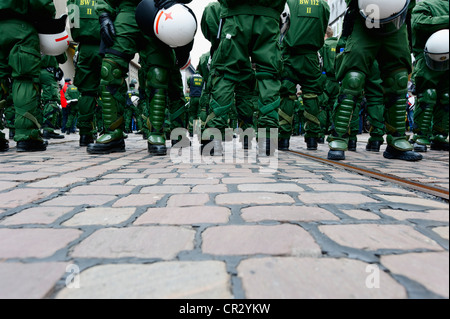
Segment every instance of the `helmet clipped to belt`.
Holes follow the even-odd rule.
[[[183,47],[191,43],[194,39],[197,29],[197,21],[195,15],[192,10],[183,4],[176,3],[166,8],[158,9],[153,0],[142,0],[136,8],[136,20],[139,27],[143,32],[149,36],[157,38],[164,43],[173,48]]]
[[[45,55],[53,56],[57,56],[63,54],[68,49],[70,44],[69,35],[66,29],[66,25],[67,15],[63,15],[58,19],[52,19],[39,22],[37,26],[38,33],[40,41],[40,46],[41,52]]]
[[[394,32],[400,29],[406,21],[410,0],[358,0],[358,5],[361,16],[365,19],[367,28],[378,34],[384,34],[386,35]]]
[[[425,55],[425,60],[428,67],[433,70],[438,71],[445,71],[449,70],[449,29],[443,29],[432,34],[426,43],[424,51]]]

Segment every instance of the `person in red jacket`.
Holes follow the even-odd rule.
[[[71,79],[70,78],[66,78],[65,81],[65,83],[63,87],[60,92],[61,99],[62,115],[62,124],[61,131],[64,132],[66,131],[66,124],[68,119],[69,111],[67,107],[67,101],[65,97],[65,91],[66,93],[68,87],[71,83]]]

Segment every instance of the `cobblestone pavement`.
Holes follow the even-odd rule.
[[[10,151],[0,154],[0,298],[39,298],[62,299],[76,298],[227,299],[255,299],[360,298],[407,299],[449,298],[449,205],[447,201],[388,182],[364,176],[287,152],[277,152],[275,157],[244,161],[242,156],[215,158],[215,162],[202,162],[200,158],[185,156],[150,157],[141,135],[130,134],[126,142],[127,152],[107,155],[90,155],[78,145],[78,136],[73,134],[62,140],[51,140],[46,153],[16,153],[14,141],[10,141]],[[431,151],[425,153],[423,161],[416,163],[385,160],[380,153],[369,153],[364,149],[367,136],[362,134],[356,152],[347,152],[347,163],[449,189],[449,153]],[[307,153],[302,137],[293,137],[292,148]],[[321,144],[314,155],[325,157],[329,147]]]

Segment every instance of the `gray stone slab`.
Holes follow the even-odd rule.
[[[6,218],[0,222],[1,225],[10,225],[33,224],[48,224],[52,223],[57,219],[67,213],[71,211],[74,207],[52,207],[40,206],[23,210],[19,213],[10,216]]]
[[[54,188],[35,189],[33,188],[22,188],[16,189],[4,193],[0,193],[0,208],[13,208],[27,204],[30,204],[36,201],[44,198],[58,191],[58,189]]]
[[[246,193],[233,193],[221,194],[217,196],[215,200],[217,205],[240,205],[253,204],[257,205],[278,204],[286,203],[288,204],[292,204],[295,202],[291,196],[285,194],[267,193],[257,193],[250,192]]]
[[[133,207],[144,206],[153,205],[155,204],[164,197],[162,194],[132,194],[127,196],[116,201],[112,206],[115,207]]]
[[[161,262],[147,265],[139,264],[124,264],[95,266],[80,273],[80,289],[71,289],[65,288],[56,295],[56,299],[227,299],[232,298],[230,276],[226,270],[225,263],[218,261],[202,261],[198,262]]]
[[[416,231],[411,226],[403,225],[389,225],[367,224],[358,224],[356,225],[325,225],[319,226],[319,230],[331,239],[341,245],[366,250],[389,249],[402,249],[406,250],[415,249],[420,249],[443,250],[436,242]]]
[[[227,223],[231,213],[230,209],[224,207],[204,206],[195,206],[193,207],[176,207],[154,208],[149,209],[134,222],[134,225],[155,224],[177,225],[204,224],[220,224]]]
[[[398,255],[386,256],[381,256],[381,263],[389,269],[393,274],[400,274],[409,278],[419,283],[435,293],[445,298],[449,299],[449,256],[448,252],[431,252],[427,253],[415,253]]]
[[[265,254],[280,255],[303,256],[316,256],[320,255],[321,251],[320,247],[316,244],[313,238],[309,233],[299,226],[284,224],[285,225],[267,226],[220,226],[207,228],[202,234],[203,241],[202,248],[203,253],[215,255],[246,255]]]
[[[89,185],[85,185],[81,186],[78,186],[71,189],[68,194],[75,195],[84,194],[88,194],[95,195],[93,194],[104,195],[121,195],[130,193],[134,188],[133,186],[115,185],[105,185],[101,187]]]
[[[289,183],[283,183],[277,182],[279,183],[265,184],[244,184],[238,185],[238,189],[241,191],[252,192],[281,192],[279,193],[290,192],[299,193],[303,191],[304,191],[304,189],[295,184]]]
[[[167,203],[167,207],[172,207],[193,206],[200,206],[206,204],[210,199],[208,194],[180,194],[178,195],[172,195],[169,199]]]
[[[266,220],[289,221],[303,221],[308,222],[312,221],[335,220],[340,220],[335,215],[324,209],[317,207],[295,206],[259,206],[257,207],[250,207],[242,209],[242,218],[248,222],[258,222]]]
[[[49,262],[25,264],[21,263],[4,263],[0,263],[0,299],[41,299],[47,297],[48,294],[52,292],[53,287],[66,271],[66,263],[58,262]]]
[[[438,234],[443,238],[447,240],[449,240],[449,226],[443,226],[441,227],[436,227],[432,229],[432,230]]]
[[[126,257],[149,258],[159,258],[167,260],[175,258],[178,253],[185,250],[192,250],[194,246],[194,241],[195,231],[191,229],[181,227],[165,226],[150,226],[148,227],[106,228],[98,230],[88,237],[75,247],[71,255],[74,257],[89,258],[119,258]]]
[[[29,258],[33,257],[38,258],[42,258],[52,256],[57,251],[66,247],[71,242],[79,237],[83,233],[79,230],[71,229],[32,229],[26,228],[24,229],[0,229],[0,242],[2,243],[0,246],[0,258]]]
[[[448,203],[444,203],[436,200],[428,199],[413,197],[402,196],[392,195],[376,195],[379,197],[387,201],[392,202],[405,204],[416,205],[433,208],[442,209],[446,209],[450,208]]]
[[[242,281],[246,299],[401,299],[407,298],[405,289],[385,272],[379,271],[379,288],[375,288],[370,276],[375,274],[376,268],[371,268],[371,265],[355,260],[345,259],[319,258],[269,257],[268,258],[250,259],[243,260],[237,268],[238,274]]]
[[[82,212],[75,215],[67,221],[62,224],[65,226],[74,227],[74,226],[97,225],[102,225],[107,226],[119,224],[124,222],[127,220],[135,213],[136,209],[131,207],[127,208],[96,207],[91,208],[87,208]]]
[[[433,210],[425,212],[420,212],[403,210],[385,209],[381,209],[380,212],[385,215],[392,217],[398,220],[418,219],[429,220],[434,220],[438,221],[449,222],[449,211],[437,210]]]
[[[85,194],[87,195],[64,195],[50,200],[45,202],[44,204],[50,206],[69,206],[90,205],[102,205],[117,198],[116,196],[112,195],[91,195]]]

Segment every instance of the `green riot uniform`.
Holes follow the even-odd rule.
[[[140,132],[138,132],[143,134],[143,139],[147,140],[149,135],[148,127],[152,126],[148,120],[149,115],[148,100],[148,96],[146,90],[146,76],[148,72],[148,66],[146,62],[147,60],[144,50],[139,53],[139,63],[141,67],[138,71],[138,78],[139,86],[138,90],[139,94],[138,108],[141,115],[139,120],[140,124]]]
[[[199,117],[202,123],[202,129],[204,128],[209,111],[209,102],[210,98],[211,86],[209,79],[210,73],[210,54],[211,53],[207,52],[200,57],[198,66],[197,67],[196,72],[202,76],[204,83],[204,87],[202,91],[202,94],[200,98],[199,106],[200,110],[199,113]]]
[[[169,91],[170,77],[171,70],[175,67],[176,60],[174,50],[159,40],[147,36],[140,30],[136,21],[136,8],[141,0],[101,0],[96,2],[96,9],[102,22],[113,21],[115,33],[111,43],[105,43],[104,57],[102,61],[102,79],[100,87],[101,91],[104,128],[106,132],[97,139],[96,143],[88,145],[87,152],[93,154],[101,154],[126,151],[123,132],[124,128],[124,107],[126,103],[126,78],[130,62],[137,52],[145,51],[148,67],[148,72],[146,76],[146,84],[149,94],[146,94],[150,100],[147,122],[149,125],[148,150],[151,155],[166,155],[167,153],[164,131],[165,110],[167,106],[167,96]],[[193,0],[178,0],[179,3],[188,3]]]
[[[364,92],[367,103],[368,120],[370,124],[370,137],[366,146],[366,150],[378,152],[384,141],[385,128],[384,111],[385,111],[383,97],[383,88],[379,66],[377,60],[375,60],[372,67],[371,71],[368,76],[365,83]]]
[[[243,131],[249,128],[256,129],[253,114],[255,110],[255,93],[257,100],[258,93],[256,87],[256,80],[255,73],[249,60],[247,63],[240,66],[240,80],[235,84],[233,101],[230,107],[230,113],[220,117],[216,117],[214,112],[207,107],[209,115],[205,121],[208,122],[209,127],[231,127],[233,130],[239,127]],[[206,6],[202,17],[201,26],[203,34],[211,43],[211,47],[210,54],[214,55],[218,48],[220,43],[220,37],[218,38],[220,19],[223,8],[219,2],[212,2]],[[212,87],[212,81],[206,81],[210,83],[210,86],[205,85],[205,90],[208,95]],[[206,56],[205,59],[201,64],[208,68],[211,66]],[[248,137],[246,142],[244,142],[244,147],[248,149]],[[204,72],[210,74],[210,70]],[[209,100],[204,103],[209,103]]]
[[[69,17],[71,25],[71,34],[74,41],[78,42],[78,59],[76,64],[75,73],[73,84],[77,87],[80,93],[80,98],[78,104],[78,111],[77,126],[79,130],[80,140],[80,146],[86,146],[90,143],[93,143],[98,130],[103,129],[97,127],[95,116],[99,95],[99,91],[101,76],[100,35],[100,30],[99,17],[95,9],[95,0],[88,1],[82,0],[67,0],[67,4],[69,12]]]
[[[189,100],[188,115],[189,120],[188,129],[192,137],[193,133],[194,120],[198,119],[200,112],[200,101],[203,89],[205,83],[203,77],[197,73],[192,75],[192,76],[188,78],[189,96]]]
[[[449,130],[449,71],[436,71],[429,68],[426,64],[424,54],[425,45],[429,37],[435,32],[440,30],[449,28],[449,0],[426,0],[418,3],[412,13],[413,48],[413,52],[416,59],[416,66],[414,70],[413,77],[416,86],[417,102],[414,113],[414,134],[413,138],[415,151],[423,152],[427,150],[427,146],[431,144],[431,149],[438,150],[449,150],[449,144],[448,138]]]
[[[67,60],[66,54],[56,57],[54,56],[42,55],[41,62],[40,82],[42,90],[41,97],[43,112],[43,117],[42,121],[43,133],[44,138],[55,138],[60,139],[65,137],[62,135],[58,134],[54,131],[56,127],[56,122],[59,117],[58,115],[61,111],[59,106],[60,102],[60,92],[58,80],[55,76],[60,64],[64,64]]]
[[[280,110],[280,147],[284,144],[287,149],[289,144],[284,141],[292,135],[292,124],[294,108],[294,102],[296,98],[296,85],[301,84],[302,96],[305,109],[305,139],[308,150],[316,150],[321,131],[319,99],[318,98],[323,92],[322,73],[320,69],[318,51],[324,46],[324,38],[330,15],[330,8],[325,0],[288,0],[291,16],[290,28],[282,41],[284,69],[282,77],[282,100]]]
[[[188,128],[188,115],[187,102],[185,98],[183,82],[181,73],[178,66],[174,64],[170,70],[169,75],[168,98],[168,106],[167,110],[169,122],[166,129],[169,129],[169,134],[165,134],[170,139],[170,132],[177,128]],[[171,143],[173,147],[181,138],[180,135],[177,140],[172,140]]]
[[[78,89],[74,84],[70,84],[67,88],[66,92],[65,93],[65,97],[67,101],[68,115],[66,126],[66,132],[67,134],[74,133],[75,124],[78,120],[79,109],[79,105],[80,93]]]
[[[260,111],[258,124],[260,128],[265,128],[268,133],[270,128],[278,128],[278,110],[280,103],[279,90],[280,92],[281,53],[278,43],[280,36],[280,15],[284,9],[286,0],[219,0],[221,6],[221,16],[222,28],[220,34],[220,43],[212,58],[213,69],[211,71],[212,88],[210,104],[210,113],[209,118],[215,119],[207,122],[206,128],[216,128],[222,131],[222,137],[224,137],[223,131],[227,126],[229,113],[235,99],[235,91],[236,83],[241,82],[243,77],[252,76],[250,61],[250,57],[256,68],[256,75],[259,91],[258,107]],[[261,150],[271,148],[267,133],[266,136],[258,136],[265,143]],[[241,69],[248,70],[243,76]]]
[[[357,115],[359,111],[359,103],[367,76],[369,75],[375,59],[378,61],[383,82],[385,103],[385,118],[387,133],[387,148],[383,154],[384,158],[412,161],[422,160],[422,155],[412,151],[414,147],[407,141],[405,122],[405,112],[408,77],[411,71],[411,57],[407,26],[404,22],[399,28],[389,33],[384,33],[378,28],[370,28],[360,13],[357,0],[347,0],[348,6],[347,17],[354,21],[351,25],[351,31],[343,34],[347,37],[344,50],[336,56],[336,77],[342,83],[333,118],[332,134],[328,138],[330,150],[327,157],[332,160],[345,160],[345,152],[348,148],[349,133],[350,125],[353,114]],[[404,11],[409,8],[405,4]]]
[[[8,78],[12,78],[12,93],[15,112],[15,140],[17,144],[17,151],[41,151],[46,150],[46,144],[43,140],[38,120],[39,114],[39,100],[40,90],[39,86],[40,64],[40,43],[34,19],[53,19],[55,14],[55,8],[52,0],[16,0],[14,1],[0,1],[0,28],[1,32],[0,37],[0,103],[4,104],[8,94]],[[0,131],[0,151],[6,151],[8,147],[8,142]]]
[[[336,80],[334,62],[336,54],[336,49],[338,38],[336,37],[330,37],[325,40],[323,47],[319,51],[323,59],[323,73],[326,77],[325,85],[323,94],[321,96],[321,109],[319,118],[321,125],[321,132],[319,136],[322,139],[329,134],[329,129],[331,125],[331,118],[334,106],[338,96],[340,86],[338,81]]]

